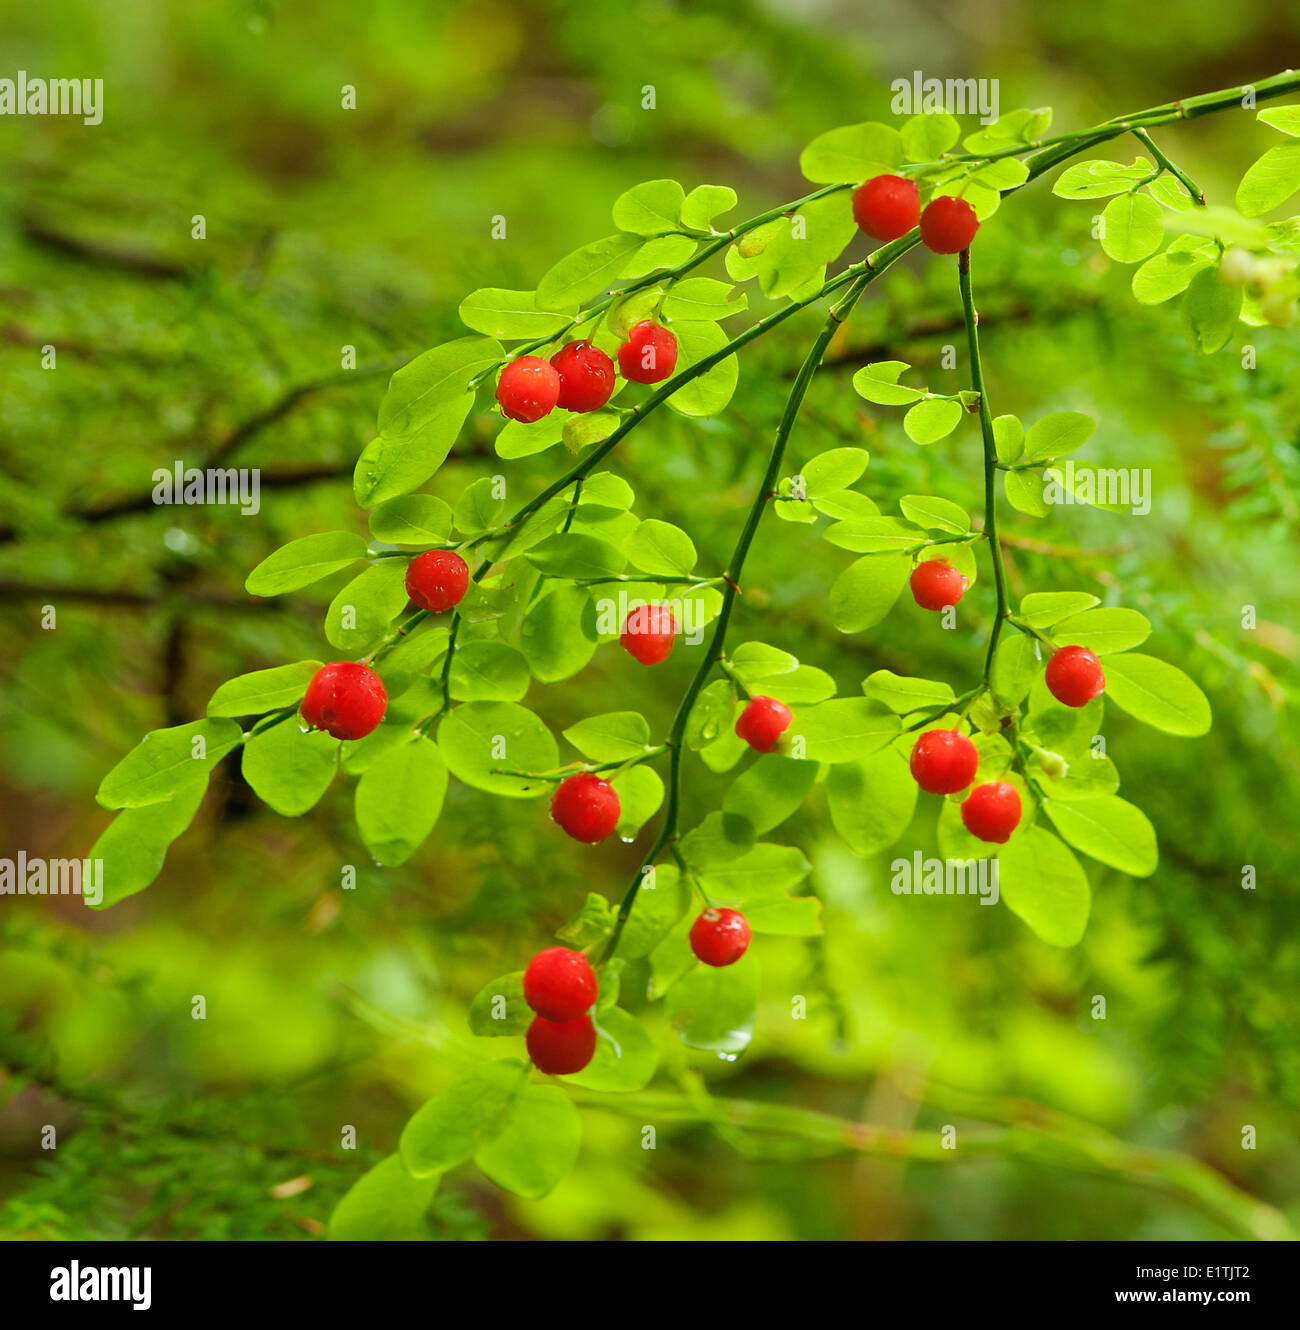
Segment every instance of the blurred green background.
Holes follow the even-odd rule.
[[[889,80],[912,75],[999,78],[1002,109],[1052,104],[1058,130],[1279,71],[1300,34],[1300,13],[1262,0],[1135,10],[1126,0],[858,5],[841,0],[710,3],[165,3],[0,3],[5,75],[103,77],[104,123],[0,117],[0,364],[5,378],[0,491],[0,854],[84,855],[109,818],[92,799],[99,778],[146,729],[191,719],[230,674],[320,654],[320,617],[342,577],[276,602],[252,601],[241,588],[247,571],[279,543],[314,530],[366,528],[348,479],[393,366],[458,331],[457,302],[476,286],[530,288],[558,255],[609,231],[609,203],[633,182],[658,176],[735,186],[744,218],[802,194],[798,150],[827,127],[889,115]],[[1089,457],[1153,471],[1154,508],[1144,519],[1064,507],[1042,522],[1008,519],[1013,591],[1081,588],[1122,597],[1156,624],[1149,648],[1197,677],[1216,709],[1210,737],[1178,741],[1108,714],[1110,750],[1161,838],[1161,868],[1141,883],[1092,865],[1094,916],[1078,949],[1050,950],[1006,911],[889,894],[889,857],[933,848],[935,810],[923,804],[897,852],[861,861],[842,847],[817,796],[790,825],[827,907],[825,943],[764,938],[765,1000],[752,1049],[734,1066],[685,1055],[657,1012],[647,1016],[666,1058],[656,1089],[687,1085],[903,1129],[1082,1119],[1135,1146],[1180,1152],[1300,1221],[1297,850],[1297,412],[1300,372],[1294,329],[1246,330],[1218,357],[1193,355],[1170,308],[1141,308],[1088,234],[1092,208],[1053,199],[1044,181],[1010,200],[980,235],[982,339],[996,411],[1087,410],[1101,421]],[[0,899],[0,1235],[309,1238],[362,1168],[391,1151],[408,1113],[477,1056],[463,1014],[477,988],[545,942],[591,890],[620,895],[641,847],[579,848],[553,832],[540,803],[496,800],[454,784],[436,834],[404,869],[374,868],[354,835],[344,781],[305,819],[286,822],[259,805],[229,762],[154,887],[101,915],[73,900]],[[588,1106],[579,1168],[544,1202],[517,1201],[466,1169],[445,1181],[430,1215],[430,1237],[824,1238],[1201,1237],[1237,1231],[1188,1196],[1016,1150],[929,1165],[842,1154],[820,1159],[697,1124],[663,1128],[656,1151],[641,1150],[637,1110]],[[967,432],[925,451],[850,390],[853,366],[891,357],[934,370],[961,327],[951,265],[915,256],[871,292],[811,393],[791,461],[845,442],[871,448],[870,495],[935,492],[978,508],[981,472]],[[706,565],[723,565],[793,372],[820,317],[810,311],[746,351],[734,406],[716,421],[653,418],[612,459],[638,490],[638,508],[691,530]],[[945,634],[904,604],[867,636],[845,639],[824,624],[824,593],[845,557],[799,528],[772,522],[754,554],[733,640],[762,637],[831,672],[848,694],[874,668],[963,680],[976,665],[988,620]],[[528,696],[553,729],[630,702],[665,726],[693,666],[683,653],[650,674],[606,646],[581,678]],[[1164,132],[1159,142],[1221,203],[1275,134],[1242,113]],[[149,505],[152,470],[213,457],[263,470],[262,513]],[[472,421],[432,489],[446,496],[498,469],[487,416]],[[514,494],[529,494],[556,473],[555,455],[507,464]],[[687,798],[707,811],[722,785],[693,772]],[[340,863],[362,864],[356,891],[338,890]],[[809,1019],[790,1021],[787,993],[809,994]],[[1258,369],[1241,370],[1241,341],[1257,346]]]

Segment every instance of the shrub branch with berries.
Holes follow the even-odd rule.
[[[658,1065],[653,1041],[618,997],[631,977],[666,1006],[685,1045],[735,1058],[751,1040],[759,989],[756,935],[820,933],[817,898],[794,894],[810,869],[800,850],[766,839],[821,785],[837,832],[859,855],[883,851],[908,828],[920,791],[937,797],[939,849],[951,861],[996,857],[1002,900],[1047,943],[1069,947],[1084,933],[1091,893],[1078,853],[1136,877],[1156,870],[1156,835],[1142,810],[1118,795],[1119,773],[1097,741],[1107,703],[1172,736],[1205,734],[1211,714],[1202,690],[1176,666],[1138,651],[1151,630],[1143,615],[1069,588],[1034,591],[1011,604],[998,532],[998,491],[1019,514],[1045,515],[1048,486],[1073,485],[1085,500],[1087,468],[1057,466],[1089,440],[1096,422],[1072,411],[1030,422],[992,411],[983,375],[972,262],[979,234],[1007,197],[1083,152],[1131,136],[1145,151],[1132,165],[1089,159],[1060,174],[1054,192],[1073,200],[1109,197],[1098,228],[1107,255],[1138,267],[1133,292],[1146,304],[1182,296],[1186,334],[1203,353],[1220,349],[1238,322],[1285,321],[1295,294],[1282,283],[1264,290],[1272,256],[1300,252],[1300,218],[1272,226],[1250,221],[1300,189],[1300,161],[1284,142],[1249,169],[1233,210],[1215,209],[1150,136],[1157,127],[1300,90],[1291,73],[1051,137],[1048,111],[1015,111],[965,137],[948,114],[842,127],[818,137],[800,158],[814,193],[728,228],[737,195],[725,186],[646,181],[614,202],[614,232],[560,259],[531,291],[479,289],[459,306],[470,335],[425,352],[394,374],[353,481],[372,539],[341,531],[303,536],[271,554],[246,579],[250,594],[276,597],[364,562],[327,609],[324,634],[343,660],[303,661],[236,677],[215,691],[203,720],[151,733],[102,780],[99,802],[120,812],[91,853],[105,862],[105,906],[146,887],[197,810],[211,768],[240,746],[247,784],[280,814],[305,814],[339,775],[354,778],[357,832],[380,865],[406,862],[435,827],[450,778],[492,796],[549,800],[550,818],[581,846],[658,826],[618,903],[592,892],[554,946],[485,986],[469,1010],[474,1034],[523,1038],[528,1056],[484,1062],[417,1111],[403,1132],[400,1151],[361,1180],[338,1209],[336,1231],[355,1234],[360,1215],[428,1195],[442,1172],[470,1158],[497,1183],[525,1196],[545,1195],[575,1162],[580,1122],[570,1097],[532,1069],[601,1093],[641,1090]],[[985,482],[982,515],[935,495],[901,495],[895,516],[857,487],[870,460],[863,448],[832,448],[786,476],[785,450],[824,352],[867,288],[917,245],[950,256],[969,349],[964,384],[948,395],[903,383],[904,362],[869,363],[853,379],[867,402],[906,409],[902,428],[915,444],[928,447],[976,416]],[[827,615],[842,633],[864,633],[888,614],[906,585],[920,608],[949,617],[971,592],[984,554],[993,584],[976,613],[989,623],[986,649],[964,686],[877,670],[855,696],[837,697],[829,675],[770,643],[729,641],[748,554],[768,509],[854,556],[827,590]],[[601,463],[663,406],[693,418],[723,412],[738,385],[740,351],[778,325],[825,301],[825,319],[795,379],[727,566],[702,571],[689,533],[634,511],[632,487]],[[686,621],[707,626],[694,671],[667,732],[657,737],[635,711],[589,717],[562,732],[572,758],[523,698],[530,686],[574,678],[606,642],[651,668],[680,650]],[[474,481],[452,505],[423,491],[490,392],[503,416],[495,451],[507,461],[563,445],[577,460],[528,501],[510,510],[496,479]],[[717,773],[742,767],[718,809],[688,818],[682,789],[695,762]],[[775,309],[736,334],[723,327],[744,313],[751,281]],[[826,274],[860,232],[881,243],[868,257]],[[1259,113],[1285,135],[1300,135],[1300,106]],[[613,596],[624,609],[618,623],[593,626],[595,602]],[[717,258],[730,280],[696,273]]]

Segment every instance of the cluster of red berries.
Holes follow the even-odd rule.
[[[867,181],[853,193],[852,202],[854,218],[865,233],[883,242],[900,238],[919,224],[922,242],[935,253],[953,254],[967,249],[981,225],[974,209],[966,200],[954,196],[937,195],[922,212],[918,187],[915,181],[892,174],[882,174]]]
[[[532,423],[549,414],[555,407],[580,413],[598,410],[606,404],[613,392],[616,371],[613,359],[589,341],[579,340],[566,343],[549,361],[537,356],[522,356],[505,365],[499,376],[495,395],[504,415],[513,420]],[[673,333],[650,319],[637,322],[618,351],[618,369],[628,381],[644,384],[660,383],[674,372],[678,356],[678,342]]]
[[[978,765],[978,753],[972,741],[958,730],[936,729],[920,734],[911,754],[910,770],[919,787],[928,793],[947,795],[959,793],[972,784]],[[1022,808],[1020,796],[1014,786],[1002,780],[977,785],[960,806],[962,821],[969,833],[986,842],[1005,843],[1020,823]],[[1045,681],[1050,692],[1062,704],[1077,708],[1085,705],[1104,690],[1104,675],[1098,656],[1082,647],[1068,646],[1055,651],[1045,671]]]

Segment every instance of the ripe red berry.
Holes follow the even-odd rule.
[[[920,214],[919,189],[914,181],[893,174],[883,174],[868,180],[855,191],[852,197],[853,216],[858,225],[866,234],[882,241],[889,241],[899,238],[917,225]]]
[[[506,416],[510,419],[525,422],[533,422],[546,416],[557,404],[561,385],[560,374],[546,360],[535,356],[523,356],[507,364],[501,371],[496,388],[496,398]]]
[[[643,665],[655,665],[667,659],[673,648],[678,628],[674,615],[668,606],[657,604],[642,604],[633,609],[624,621],[620,640],[624,649]]]
[[[1072,707],[1082,707],[1105,690],[1105,677],[1101,662],[1094,653],[1082,647],[1073,645],[1058,649],[1048,663],[1045,672],[1045,682],[1052,695],[1062,704]]]
[[[978,764],[978,753],[972,741],[957,730],[938,729],[925,732],[918,739],[913,748],[910,761],[910,771],[920,788],[929,793],[943,795],[956,793],[966,788],[974,777]]]
[[[759,753],[769,753],[791,722],[792,714],[788,706],[777,699],[765,696],[755,696],[743,710],[735,725],[735,733]]]
[[[301,716],[308,726],[328,732],[335,739],[356,740],[370,734],[381,722],[386,711],[387,695],[383,683],[376,673],[363,664],[345,661],[327,664],[315,673],[307,688],[301,707]]]
[[[619,369],[627,380],[644,384],[653,384],[668,378],[675,368],[678,356],[678,343],[673,333],[650,320],[642,320],[630,330],[627,341],[620,347],[618,354]]]
[[[708,908],[696,919],[689,933],[690,947],[696,958],[705,964],[716,967],[728,966],[739,960],[747,950],[751,940],[751,929],[742,913],[726,908]]]
[[[550,810],[552,818],[569,835],[580,842],[591,844],[601,841],[615,829],[620,815],[619,796],[610,783],[589,772],[581,772],[561,781],[553,797]]]
[[[990,782],[978,785],[961,805],[961,818],[966,829],[977,838],[986,842],[1005,843],[1019,824],[1022,810],[1021,799],[1015,787],[1006,782]]]
[[[590,1017],[584,1015],[574,1020],[565,1022],[551,1022],[540,1016],[534,1018],[526,1034],[526,1045],[529,1056],[539,1071],[550,1075],[563,1075],[576,1073],[587,1066],[594,1055],[597,1039],[595,1027]]]
[[[611,396],[615,381],[615,367],[611,357],[587,341],[578,340],[567,343],[549,362],[559,375],[560,383],[557,406],[575,412],[590,412],[603,407]]]
[[[468,565],[460,555],[451,550],[430,550],[416,557],[408,566],[405,579],[406,591],[411,600],[423,609],[435,613],[442,613],[458,604],[465,594],[469,579]]]
[[[980,226],[975,209],[965,200],[954,196],[940,195],[933,199],[920,217],[920,232],[923,243],[935,253],[946,254],[958,253],[969,246]]]
[[[958,570],[946,562],[939,560],[927,560],[918,564],[911,574],[909,584],[915,601],[921,608],[932,611],[939,611],[955,604],[961,599],[968,585],[966,577]]]
[[[525,1001],[534,1012],[552,1022],[573,1022],[588,1012],[598,997],[598,983],[595,973],[584,955],[564,947],[554,946],[542,950],[533,957],[524,973],[522,984]]]

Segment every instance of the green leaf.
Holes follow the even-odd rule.
[[[695,253],[698,242],[690,237],[681,235],[670,235],[645,240],[625,264],[619,274],[619,278],[638,278],[660,269],[674,268],[684,263]]]
[[[400,1138],[401,1160],[412,1177],[427,1178],[441,1173],[471,1158],[477,1151],[503,1131],[517,1095],[525,1083],[525,1066],[514,1058],[483,1063],[424,1103],[408,1121]]]
[[[961,402],[935,397],[920,401],[910,408],[904,418],[904,430],[911,440],[920,445],[931,444],[945,437],[952,432],[961,421],[964,411]]]
[[[838,493],[856,482],[866,470],[869,462],[869,453],[865,449],[854,447],[840,447],[822,452],[805,463],[800,472],[804,482],[805,497],[810,500]]]
[[[1126,651],[1142,643],[1151,633],[1151,623],[1137,611],[1121,608],[1088,609],[1061,621],[1055,627],[1052,636],[1056,646],[1075,645],[1085,647],[1098,655]]]
[[[1300,188],[1300,142],[1288,141],[1270,148],[1247,170],[1236,192],[1236,207],[1244,217],[1258,217],[1283,203]]]
[[[742,909],[753,932],[794,936],[817,936],[822,930],[820,920],[820,902],[814,896],[792,897],[786,893],[807,875],[810,865],[801,852],[793,847],[764,843],[755,845],[744,856],[702,872],[701,883],[708,897],[717,905]]]
[[[634,712],[614,712],[588,718],[563,731],[563,737],[588,758],[596,762],[623,761],[644,755],[650,745],[650,730],[647,722],[641,714]]]
[[[873,626],[887,615],[907,582],[911,571],[911,557],[906,554],[881,554],[864,556],[848,567],[832,584],[829,595],[829,611],[832,623],[840,632],[857,633]]]
[[[629,960],[647,957],[688,912],[693,900],[692,888],[674,864],[661,864],[643,872],[633,911],[620,938],[616,954]]]
[[[525,614],[520,633],[520,645],[531,672],[541,683],[554,683],[569,678],[585,667],[596,650],[598,640],[595,630],[595,617],[590,594],[585,588],[561,583],[542,595]]]
[[[515,1099],[504,1130],[475,1153],[475,1162],[485,1175],[509,1192],[537,1200],[546,1195],[570,1172],[577,1160],[581,1139],[581,1125],[577,1111],[566,1094],[550,1085],[529,1085]]]
[[[681,211],[685,201],[685,190],[676,180],[660,179],[638,184],[618,197],[612,208],[612,221],[619,230],[642,236],[656,236],[676,231],[680,224]]]
[[[501,362],[506,357],[503,348],[493,338],[465,337],[433,348],[418,356],[393,374],[379,411],[378,426],[381,435],[392,441],[409,439],[418,434],[426,444],[428,435],[446,436],[448,419],[454,419],[456,423],[441,452],[445,455],[468,409],[468,393],[471,379]]]
[[[1290,105],[1270,108],[1259,111],[1257,115],[1258,120],[1291,136],[1300,136],[1300,105]]]
[[[648,1034],[636,1018],[618,1006],[597,1014],[595,1021],[598,1038],[594,1057],[585,1069],[566,1078],[569,1082],[587,1089],[603,1092],[628,1092],[643,1089],[652,1079],[658,1064],[658,1054]]]
[[[1164,215],[1158,203],[1144,193],[1125,193],[1114,199],[1103,209],[1101,243],[1103,251],[1110,257],[1121,263],[1135,263],[1147,258],[1159,247],[1165,231]]]
[[[1020,460],[1023,451],[1025,432],[1022,424],[1018,417],[1009,414],[993,418],[992,425],[997,459],[1005,465],[1011,465]]]
[[[451,696],[458,701],[521,701],[530,686],[530,676],[527,662],[519,650],[501,641],[486,640],[468,642],[458,647],[452,661],[449,681]]]
[[[1106,662],[1106,694],[1119,708],[1140,721],[1164,732],[1185,737],[1194,737],[1207,733],[1211,725],[1210,705],[1201,689],[1181,670],[1161,660],[1143,654],[1126,653]]]
[[[242,742],[242,729],[234,720],[219,718],[210,718],[177,726],[151,731],[103,777],[95,797],[102,807],[113,809],[145,806],[169,800],[182,789],[210,771],[224,756]]]
[[[902,126],[900,132],[902,144],[908,160],[917,163],[935,161],[955,145],[960,136],[960,125],[954,117],[945,113],[912,115]]]
[[[687,863],[695,870],[705,870],[738,858],[751,850],[754,843],[754,827],[745,819],[716,811],[709,814],[700,825],[682,837],[679,847]]]
[[[406,558],[386,558],[375,561],[342,588],[331,603],[325,616],[325,635],[332,645],[349,652],[362,652],[383,636],[393,621],[410,602],[404,583],[408,564]]]
[[[800,154],[800,168],[805,178],[815,183],[859,183],[902,164],[905,156],[904,140],[898,131],[887,125],[874,122],[865,122],[830,130],[816,137]]]
[[[712,1052],[732,1060],[746,1049],[751,1041],[757,1013],[758,983],[758,965],[752,951],[730,966],[720,968],[698,965],[673,985],[667,994],[666,1009],[679,1038],[689,1047]]]
[[[1032,593],[1024,597],[1020,605],[1020,617],[1036,628],[1043,629],[1099,604],[1097,596],[1081,592],[1058,592],[1054,593]]]
[[[1084,932],[1090,909],[1090,892],[1087,877],[1073,854],[1058,838],[1045,829],[1035,826],[1016,836],[998,850],[998,885],[1001,898],[1044,942],[1054,946],[1068,947],[1077,944]]]
[[[466,487],[457,501],[453,514],[453,522],[456,529],[466,535],[477,535],[492,528],[499,519],[504,508],[504,496],[494,477],[483,477]]]
[[[864,697],[830,700],[804,709],[795,716],[787,735],[796,752],[799,739],[803,742],[802,758],[812,762],[841,762],[858,760],[885,746],[898,734],[900,727],[899,717],[872,699]]]
[[[888,670],[880,670],[872,673],[863,683],[863,692],[867,698],[882,704],[901,716],[921,708],[944,705],[953,701],[954,695],[951,686],[943,682],[895,674]]]
[[[502,768],[527,772],[550,772],[558,766],[558,753],[555,740],[541,720],[528,709],[511,702],[469,702],[457,707],[440,721],[437,746],[452,774],[467,785],[493,793],[518,798],[535,798],[547,793],[553,788],[548,782],[502,773]]]
[[[592,428],[595,421],[602,429],[607,420],[613,426],[618,419],[610,413],[597,413],[593,415],[572,415],[561,410],[552,410],[548,415],[535,422],[508,420],[497,436],[494,446],[498,456],[506,460],[513,460],[541,453],[561,442],[569,429]],[[579,442],[574,445],[579,447],[583,444]]]
[[[367,554],[367,541],[353,532],[337,531],[306,536],[288,543],[268,556],[251,571],[246,580],[245,588],[251,595],[269,597],[305,587],[351,564]]]
[[[452,522],[452,511],[449,505],[434,495],[403,495],[386,501],[372,510],[369,518],[370,530],[376,540],[392,545],[441,545],[449,539]]]
[[[616,835],[625,842],[633,840],[645,824],[662,806],[664,795],[664,783],[658,774],[648,766],[638,765],[613,776],[611,783],[620,800],[620,815],[615,830]]]
[[[386,1158],[362,1176],[341,1199],[331,1215],[327,1231],[328,1240],[356,1241],[381,1240],[387,1241],[410,1240],[420,1237],[420,1223],[437,1188],[438,1178],[414,1179],[407,1172],[399,1155],[394,1154]]]
[[[920,402],[925,396],[924,391],[900,385],[897,381],[903,372],[911,367],[905,362],[897,361],[885,361],[867,365],[856,372],[853,378],[853,387],[864,399],[876,404],[895,406]]]
[[[471,1002],[467,1017],[470,1030],[474,1035],[482,1037],[495,1037],[524,1034],[533,1017],[533,1013],[524,1000],[522,986],[523,970],[498,977],[483,987]]]
[[[823,533],[825,539],[833,545],[860,553],[881,553],[899,551],[916,551],[929,542],[925,531],[898,519],[878,516],[835,523]]]
[[[1023,460],[1031,462],[1051,460],[1074,451],[1086,443],[1096,429],[1096,421],[1080,412],[1057,412],[1048,414],[1032,424],[1025,438]]]
[[[1051,108],[1030,109],[1020,108],[1004,114],[991,125],[985,126],[966,137],[962,146],[969,152],[979,154],[999,151],[1014,144],[1036,142],[1046,131],[1051,121]]]
[[[1213,241],[1192,235],[1176,236],[1164,252],[1153,255],[1135,271],[1132,281],[1132,291],[1139,304],[1160,304],[1185,290],[1197,273],[1216,263],[1218,251]]]
[[[917,525],[930,530],[937,530],[952,534],[963,534],[971,529],[971,518],[965,509],[947,499],[931,496],[906,495],[900,501],[900,508],[905,517]]]
[[[1024,700],[1040,668],[1034,640],[1026,635],[1014,634],[1006,637],[1000,642],[994,654],[990,676],[990,685],[995,698],[1006,707],[1015,708]]]
[[[315,660],[307,660],[237,676],[220,685],[210,700],[206,710],[209,717],[235,717],[259,715],[298,703],[304,695],[308,683],[323,663]]]
[[[293,817],[301,816],[317,804],[331,783],[338,768],[340,741],[321,731],[305,732],[292,719],[253,733],[244,746],[240,769],[248,784],[261,799],[282,816]]]
[[[735,707],[735,690],[729,679],[720,679],[710,684],[701,692],[692,709],[685,731],[685,741],[688,747],[694,750],[704,748],[728,730],[732,724]]]
[[[407,861],[429,834],[439,817],[447,787],[447,766],[437,746],[427,738],[419,737],[385,752],[362,775],[356,789],[355,813],[358,830],[367,848],[381,865],[395,866]],[[453,716],[465,709],[460,707]]]
[[[567,255],[547,271],[539,283],[536,294],[537,308],[549,311],[562,311],[584,303],[602,293],[616,278],[624,265],[641,244],[639,237],[623,232],[593,242]]]
[[[911,821],[917,800],[918,788],[909,771],[908,760],[892,745],[857,762],[836,764],[830,768],[826,783],[829,810],[835,829],[854,853],[867,856],[885,849],[901,836]]]
[[[533,339],[560,333],[569,325],[577,311],[576,300],[568,309],[538,310],[536,302],[536,293],[532,291],[518,291],[495,288],[484,288],[471,293],[460,302],[459,311],[462,322],[475,331],[490,337],[505,339]]]
[[[1184,325],[1189,344],[1202,354],[1213,354],[1225,346],[1235,330],[1242,307],[1243,291],[1240,286],[1228,286],[1220,281],[1217,268],[1204,268],[1189,283],[1182,307]]]
[[[655,519],[647,519],[641,523],[626,545],[627,560],[643,573],[665,576],[677,576],[689,574],[695,566],[698,556],[693,543],[686,533],[672,524]]]
[[[742,817],[751,825],[756,835],[762,835],[784,822],[803,803],[816,780],[819,769],[814,762],[793,760],[773,753],[759,757],[727,790],[722,805],[724,814]]]
[[[180,787],[169,801],[124,810],[118,814],[96,841],[89,854],[90,862],[102,862],[103,890],[98,903],[82,895],[89,907],[99,909],[106,908],[148,886],[161,872],[169,845],[184,832],[193,820],[208,786],[205,775]]]
[[[736,355],[729,355],[712,367],[676,390],[668,399],[668,405],[681,414],[694,417],[715,415],[724,409],[730,401],[738,381],[739,367]],[[678,375],[721,351],[731,339],[715,322],[682,320],[674,323],[672,330],[678,340],[679,356],[677,366]]]
[[[731,210],[739,200],[736,193],[731,187],[704,184],[696,187],[687,195],[680,211],[680,219],[683,225],[697,230],[708,230],[716,217]]]
[[[1048,506],[1044,498],[1045,482],[1043,473],[1036,470],[1019,470],[1004,472],[1004,493],[1009,504],[1018,511],[1037,517],[1047,516]]]
[[[548,576],[567,578],[594,578],[617,575],[626,565],[627,557],[623,551],[606,541],[594,536],[572,532],[565,532],[548,537],[525,554],[527,560]]]
[[[663,301],[661,310],[664,317],[671,320],[700,321],[720,320],[744,311],[749,306],[746,294],[731,284],[710,278],[688,278],[674,282]]]
[[[1154,872],[1158,861],[1155,832],[1146,816],[1134,805],[1114,795],[1075,803],[1064,803],[1057,800],[1045,801],[1044,808],[1062,837],[1075,848],[1108,865],[1133,876],[1147,876]]]
[[[1075,164],[1063,172],[1053,186],[1052,194],[1069,199],[1082,199],[1104,197],[1125,192],[1151,174],[1151,164],[1143,158],[1138,158],[1132,166],[1125,166],[1120,163],[1106,160],[1093,160]]]

